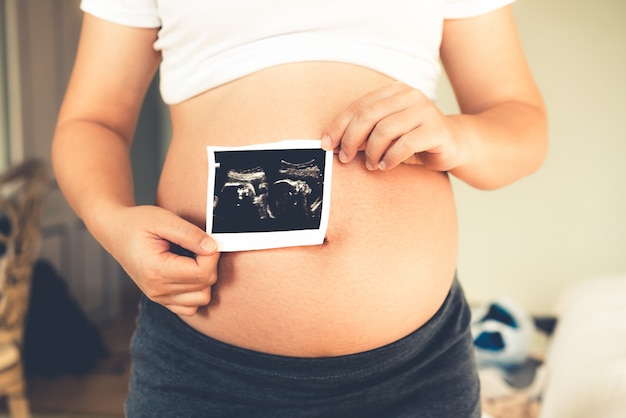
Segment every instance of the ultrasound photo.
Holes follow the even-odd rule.
[[[207,207],[207,229],[219,243],[221,252],[227,248],[267,248],[296,245],[311,245],[321,243],[327,222],[327,211],[330,186],[330,169],[332,165],[332,153],[319,148],[319,141],[307,141],[297,140],[252,147],[231,148],[209,147],[209,194],[212,198],[212,207]]]

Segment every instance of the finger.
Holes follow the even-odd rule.
[[[423,157],[423,156],[428,153],[417,153],[412,155],[406,159],[402,162],[403,164],[424,166],[426,164]]]
[[[176,255],[172,253],[165,252],[156,259],[142,267],[141,280],[135,280],[143,292],[150,298],[160,303],[165,299],[174,295],[190,292],[204,291],[215,283],[217,279],[216,267],[218,256],[199,256],[200,262],[196,259]],[[204,263],[202,259],[214,258],[213,263]]]
[[[201,291],[211,287],[214,283],[173,283],[170,282],[166,283],[155,283],[153,287],[149,289],[146,293],[150,298],[162,300],[176,295],[180,295],[186,293]]]
[[[156,302],[161,304],[171,310],[171,311],[180,315],[192,315],[196,313],[198,308],[208,305],[211,300],[211,289],[209,288],[204,290],[195,292],[190,292],[171,296],[167,298],[153,299]]]
[[[159,237],[167,240],[195,254],[204,255],[210,255],[217,252],[217,243],[213,238],[200,228],[193,224],[169,212],[165,212],[162,216],[158,217],[157,223],[154,227],[154,231]]]
[[[326,150],[337,150],[343,139],[344,134],[351,121],[363,106],[381,99],[389,97],[396,93],[402,85],[399,82],[370,92],[363,96],[353,103],[345,110],[338,115],[329,126],[322,138],[322,147]]]
[[[337,154],[339,151],[339,146],[342,140],[343,135],[353,116],[354,109],[350,108],[349,109],[339,114],[337,117],[323,136],[321,140],[321,145],[324,150],[334,150]]]
[[[169,283],[192,284],[214,284],[217,278],[216,272],[216,268],[219,258],[219,253],[207,256],[199,256],[192,258],[186,256],[182,256],[169,252],[163,252],[160,256],[159,262],[157,263],[158,267],[153,267],[152,271],[148,271],[147,274],[151,274],[153,278],[161,278]]]
[[[406,110],[406,103],[395,96],[378,100],[363,106],[353,117],[345,131],[340,146],[339,157],[341,161],[346,162],[352,161],[358,151],[362,149],[367,149],[369,138],[378,125],[382,123],[381,127],[388,132],[383,133],[386,135],[392,130],[396,130],[395,137],[399,132],[397,126],[383,122],[391,116],[399,112]],[[396,138],[386,138],[392,140]]]
[[[178,315],[183,316],[191,316],[196,314],[200,308],[208,305],[211,301],[211,295],[210,291],[205,295],[197,295],[193,293],[189,293],[174,300],[170,303],[162,303],[166,308]]]
[[[144,278],[141,288],[148,298],[156,302],[163,304],[171,304],[184,305],[190,303],[195,305],[201,303],[207,304],[210,299],[210,290],[216,281],[214,275],[200,278],[182,278],[178,277],[173,281],[162,276],[158,277],[148,277]],[[196,301],[189,302],[190,295],[195,295]]]
[[[415,144],[414,138],[416,133],[410,132],[412,133],[401,136],[386,152],[383,158],[378,164],[378,168],[381,170],[388,170],[397,166],[407,159],[411,158],[416,155],[414,150]]]
[[[386,117],[377,123],[370,135],[365,149],[366,161],[366,167],[371,170],[379,169],[379,164],[383,156],[392,145],[402,136],[420,126],[419,117],[419,113],[416,107],[410,107],[402,111],[392,114]]]
[[[429,153],[436,153],[441,142],[431,133],[419,129],[415,129],[410,132],[400,137],[393,145],[388,148],[378,166],[382,170],[388,170],[397,166],[408,159],[411,162],[424,163],[424,158],[427,158]]]
[[[168,305],[162,305],[164,306],[172,312],[177,315],[182,316],[192,316],[196,314],[199,308],[200,307],[194,306],[190,306]]]
[[[211,289],[209,286],[208,288],[193,292],[189,292],[176,295],[173,295],[168,298],[166,303],[169,304],[180,306],[199,307],[208,305],[211,300]]]
[[[372,101],[364,101],[346,128],[341,142],[340,159],[343,152],[344,160],[351,161],[358,150],[363,149],[367,150],[371,136],[377,129],[380,135],[378,139],[384,139],[383,144],[379,141],[374,147],[376,151],[371,151],[373,156],[377,152],[379,157],[390,142],[396,139],[404,133],[415,127],[415,121],[419,114],[415,112],[421,108],[422,93],[403,84],[397,83],[382,91],[366,98]],[[374,168],[375,164],[370,161],[370,165]]]

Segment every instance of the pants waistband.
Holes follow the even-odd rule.
[[[167,336],[168,344],[179,348],[185,355],[195,359],[198,365],[209,363],[213,366],[250,376],[275,377],[283,380],[331,383],[335,379],[345,382],[353,379],[357,381],[369,376],[376,376],[420,357],[426,362],[435,358],[461,338],[469,325],[470,313],[461,287],[456,278],[443,304],[432,318],[418,329],[400,340],[373,350],[355,354],[333,357],[311,358],[289,357],[258,352],[226,344],[200,333],[186,324],[177,316],[162,306],[150,301],[144,297],[141,304],[140,320],[154,332],[157,339],[162,339]]]

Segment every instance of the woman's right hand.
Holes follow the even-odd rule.
[[[147,297],[179,315],[188,316],[195,314],[198,308],[209,304],[211,297],[211,288],[217,279],[217,267],[219,256],[216,242],[199,227],[162,208],[154,206],[137,206],[120,208],[109,219],[110,223],[109,234],[107,241],[112,244],[108,249]],[[195,257],[180,255],[171,251],[172,243],[193,253]]]
[[[77,54],[67,91],[60,110],[52,146],[52,160],[57,181],[68,202],[98,241],[112,254],[147,297],[179,315],[192,315],[211,301],[211,287],[216,281],[219,256],[216,243],[202,229],[167,210],[154,206],[134,206],[133,173],[129,156],[137,119],[147,90],[161,60],[161,54],[152,47],[158,36],[158,28],[135,28],[103,20],[87,13],[84,17]],[[172,243],[188,250],[196,257],[187,257],[170,251]]]

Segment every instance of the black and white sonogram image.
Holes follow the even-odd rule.
[[[316,229],[320,227],[322,214],[324,183],[325,151],[321,149],[271,149],[267,150],[251,150],[219,151],[215,152],[215,182],[213,202],[213,233],[265,232]]]

